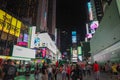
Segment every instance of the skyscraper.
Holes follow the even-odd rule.
[[[29,25],[33,25],[37,27],[37,31],[43,32],[47,32],[53,35],[55,34],[55,30],[56,18],[56,0],[21,0],[13,1],[15,0],[8,1],[10,0],[6,1],[2,0],[0,2],[0,8],[1,8],[7,11],[20,19],[25,23]]]

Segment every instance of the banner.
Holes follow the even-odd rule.
[[[18,46],[14,45],[12,56],[18,57],[31,58],[35,58],[36,51],[31,49]]]

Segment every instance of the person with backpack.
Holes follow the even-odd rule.
[[[8,58],[6,67],[3,67],[3,80],[14,80],[15,76],[18,75],[17,71],[17,67],[15,66],[13,61],[9,59]]]

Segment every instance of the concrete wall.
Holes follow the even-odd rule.
[[[120,41],[120,14],[119,14],[116,2],[116,0],[113,0],[110,6],[109,7],[108,6],[106,10],[103,18],[98,29],[97,28],[96,32],[93,37],[90,41],[91,51],[89,51],[93,54],[92,55],[96,54],[101,51],[105,49],[106,48],[107,48],[112,45],[119,41]]]

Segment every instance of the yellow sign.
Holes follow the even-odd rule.
[[[10,56],[6,56],[6,59],[10,59]]]
[[[19,37],[21,26],[22,22],[18,20],[12,16],[1,10],[0,11],[0,30],[4,30],[3,31],[12,35],[16,35],[14,36]]]

